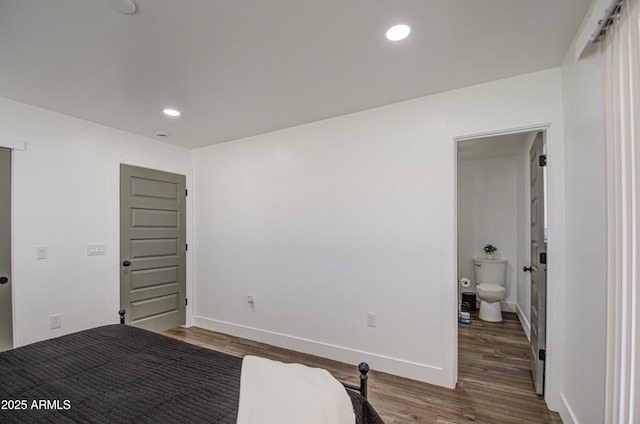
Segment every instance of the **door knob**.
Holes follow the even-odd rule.
[[[525,267],[527,266],[523,267],[523,271],[526,272],[530,272],[532,271],[532,267],[531,266],[529,267]]]
[[[129,267],[131,264],[131,262],[127,260],[123,261],[122,265],[125,267]]]
[[[5,284],[9,281],[7,277],[3,276],[1,277],[0,278],[0,284]]]

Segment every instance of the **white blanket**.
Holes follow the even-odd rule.
[[[355,424],[355,416],[351,401],[342,384],[335,379],[329,372],[323,369],[313,368],[298,364],[286,364],[254,356],[245,356],[242,365],[239,407],[237,424],[301,424]]]

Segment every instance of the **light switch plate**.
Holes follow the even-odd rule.
[[[377,323],[377,314],[375,313],[369,312],[367,315],[367,325],[370,327],[376,327]]]
[[[87,246],[87,256],[105,255],[106,253],[106,245],[103,243],[89,243]]]

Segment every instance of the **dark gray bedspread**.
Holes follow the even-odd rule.
[[[125,325],[109,325],[64,336],[0,353],[0,423],[64,422],[113,423],[236,423],[242,358],[189,344],[154,333]],[[350,395],[357,415],[361,411],[363,416],[358,418],[358,424],[382,424],[382,420],[364,399],[358,395]]]

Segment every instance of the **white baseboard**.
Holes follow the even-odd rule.
[[[501,302],[501,310],[507,312],[516,312],[516,305],[515,303],[507,302]]]
[[[371,369],[448,388],[454,388],[455,382],[450,381],[450,373],[440,367],[363,351],[270,331],[194,315],[193,324],[198,327],[275,346],[351,364],[356,365],[361,362],[367,362]]]
[[[560,397],[560,407],[558,411],[561,417],[563,424],[580,424],[572,410],[563,394],[561,392]]]
[[[530,330],[531,332],[530,324],[520,307],[520,305],[516,304],[517,312],[518,317],[527,338],[530,342]]]

